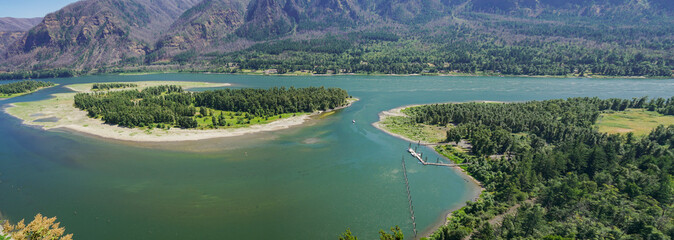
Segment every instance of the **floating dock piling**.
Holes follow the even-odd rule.
[[[407,193],[409,206],[412,222],[415,239],[417,236],[417,232],[415,218],[413,204],[410,191],[409,183],[406,171],[406,167],[403,155],[402,161],[402,165]]]

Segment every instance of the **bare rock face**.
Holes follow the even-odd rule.
[[[7,47],[25,36],[26,32],[19,31],[15,31],[3,32],[0,31],[0,52],[3,52]]]
[[[12,44],[3,55],[5,60],[3,65],[26,68],[39,64],[48,67],[70,67],[75,68],[94,67],[112,64],[126,58],[135,57],[141,57],[146,54],[156,40],[156,36],[167,30],[171,23],[183,12],[196,4],[198,0],[164,0],[160,1],[146,0],[85,0],[70,5],[54,13],[49,14],[36,26],[29,31],[20,39]]]
[[[344,26],[355,25],[364,17],[364,13],[362,13],[361,9],[354,0],[318,0],[310,3],[307,11],[308,13],[308,18],[304,21],[316,23],[315,25],[322,25],[326,27],[330,27],[340,25]]]
[[[170,53],[188,50],[202,51],[209,50],[227,41],[244,22],[245,8],[248,3],[244,1],[228,0],[205,0],[193,8],[187,11],[171,25],[165,38],[158,43],[158,47]]]
[[[265,41],[294,35],[317,36],[330,32],[348,32],[352,30],[395,25],[421,26],[429,22],[449,17],[456,13],[467,12],[479,12],[505,15],[522,14],[534,17],[540,14],[593,16],[668,14],[674,12],[671,0],[345,0],[81,0],[41,19],[22,19],[0,18],[0,70],[10,70],[65,67],[81,69],[120,65],[128,63],[141,64],[165,59],[184,52],[195,55],[216,51],[228,51],[240,49],[253,45],[255,41]]]
[[[4,52],[10,45],[18,40],[23,38],[26,34],[26,32],[41,22],[43,18],[13,18],[8,17],[4,18],[0,18],[0,53]]]
[[[241,28],[237,30],[237,35],[254,40],[261,40],[286,35],[292,32],[308,30],[319,30],[331,27],[347,27],[354,26],[362,20],[366,18],[366,14],[355,0],[252,0],[247,10],[245,22]]]
[[[292,31],[296,25],[294,19],[284,10],[285,2],[284,0],[253,0],[248,7],[245,19],[245,23],[237,30],[237,34],[240,36],[255,40],[260,40],[272,37],[284,35]]]

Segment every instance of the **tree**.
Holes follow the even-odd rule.
[[[339,240],[357,240],[359,239],[355,236],[353,236],[352,232],[348,229],[339,237]]]
[[[60,227],[60,223],[56,222],[56,217],[50,218],[44,217],[40,214],[37,214],[32,222],[26,225],[23,219],[15,225],[10,224],[7,220],[3,225],[4,231],[10,235],[12,239],[17,240],[72,240],[73,233],[65,235],[65,228]]]
[[[460,130],[461,129],[454,127],[456,128],[451,128],[451,129],[447,131],[447,141],[450,142],[454,142],[458,144],[461,140],[462,136]]]
[[[488,240],[492,240],[496,239],[495,235],[494,230],[488,222],[484,224],[483,224],[481,228],[479,229],[473,234],[472,239]]]
[[[404,236],[399,226],[395,226],[397,227],[392,227],[391,230],[392,234],[387,233],[383,230],[381,230],[379,231],[380,235],[380,240],[403,240],[404,238]]]

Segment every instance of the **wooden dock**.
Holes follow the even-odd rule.
[[[403,154],[402,163],[402,167],[404,178],[408,200],[410,215],[412,222],[413,231],[415,236],[413,237],[416,239],[418,234],[416,226],[416,220],[414,210],[413,203],[411,195],[405,160]],[[441,163],[439,159],[435,162],[429,162],[422,159],[422,153],[417,153],[416,149],[412,149],[411,142],[408,151],[409,153],[421,163],[424,165],[440,166],[453,167],[470,164],[469,163],[457,164],[453,164]]]
[[[438,161],[439,162],[430,162],[423,160],[422,155],[421,153],[417,153],[416,150],[415,150],[410,147],[408,150],[409,153],[424,165],[443,166],[450,167],[454,167],[462,165],[467,165],[471,163],[452,164],[442,163]]]

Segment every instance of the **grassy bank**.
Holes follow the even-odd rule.
[[[198,125],[196,129],[215,129],[234,128],[247,127],[253,125],[267,124],[282,119],[306,115],[308,113],[291,113],[279,114],[268,117],[256,116],[251,116],[247,113],[227,111],[223,111],[212,109],[208,109],[209,114],[205,115],[199,115],[195,117]],[[220,121],[220,116],[221,114],[224,121],[220,127],[212,121],[216,121]]]
[[[409,139],[426,143],[435,143],[443,141],[446,137],[446,132],[445,127],[433,126],[422,124],[417,124],[411,119],[407,117],[401,116],[391,116],[386,118],[380,122],[382,128],[389,132],[397,134]]]
[[[654,111],[648,111],[644,109],[627,109],[626,111],[602,113],[596,125],[598,130],[598,131],[610,134],[619,133],[626,133],[631,132],[638,136],[642,136],[648,134],[653,129],[659,125],[665,125],[665,126],[674,124],[674,116],[667,116]]]
[[[3,99],[16,97],[29,94],[38,91],[42,89],[53,87],[58,85],[51,82],[38,81],[30,80],[21,81],[4,84],[0,84],[0,99]]]
[[[653,173],[655,169],[670,169],[674,118],[669,110],[671,102],[660,99],[636,101],[620,99],[575,98],[564,100],[533,101],[524,103],[500,104],[436,104],[401,108],[383,112],[377,125],[384,130],[412,141],[422,140],[435,130],[437,134],[448,125],[447,135],[454,141],[470,141],[470,155],[464,149],[447,144],[432,144],[435,151],[455,163],[472,163],[464,168],[465,172],[482,182],[485,189],[480,197],[451,213],[446,222],[427,238],[434,239],[490,239],[495,236],[505,239],[573,239],[586,230],[602,238],[631,235],[646,238],[670,233],[670,227],[633,225],[634,220],[596,217],[605,209],[620,209],[640,219],[650,216],[642,205],[642,201],[648,202],[648,206],[662,207],[671,203],[671,178],[666,171]],[[623,175],[631,168],[637,176],[656,179],[652,181],[642,182],[633,180],[634,175]],[[643,161],[649,162],[653,169],[638,170]],[[600,219],[600,224],[587,226],[585,222]],[[623,135],[633,131],[638,141]],[[576,202],[589,207],[576,211]],[[615,149],[624,149],[625,155],[615,154]],[[672,214],[661,214],[666,219],[671,219]],[[538,223],[524,226],[531,219]],[[611,176],[612,182],[606,182],[605,176]],[[605,199],[621,199],[617,203]],[[627,221],[630,227],[621,224]],[[640,229],[654,229],[645,232]],[[576,216],[575,220],[567,215]]]
[[[252,133],[281,130],[300,125],[310,120],[311,116],[315,115],[320,118],[324,111],[318,111],[314,113],[286,113],[263,117],[256,116],[243,112],[221,111],[206,107],[203,114],[200,107],[196,107],[197,113],[193,117],[196,122],[196,127],[188,129],[176,128],[167,124],[152,124],[141,127],[123,127],[106,123],[100,118],[90,118],[87,112],[76,108],[74,98],[76,94],[99,92],[92,89],[93,83],[86,84],[76,84],[65,86],[77,93],[66,93],[54,94],[52,98],[33,102],[18,102],[5,109],[7,113],[23,120],[24,124],[37,126],[47,129],[62,128],[102,138],[138,142],[167,142],[190,141],[217,138],[239,136]],[[141,89],[158,86],[173,85],[179,86],[184,89],[199,88],[209,88],[230,86],[224,83],[186,82],[156,81],[148,81],[144,82],[133,82],[133,87],[115,88],[110,91]],[[347,107],[356,99],[347,99],[348,104],[339,108]],[[213,125],[213,118],[218,118],[219,125]]]
[[[47,88],[52,88],[50,87],[46,87],[44,88],[40,88],[33,91],[26,92],[22,93],[8,94],[0,94],[0,99],[7,99],[22,96],[30,94],[41,90]],[[51,87],[57,86],[59,85],[57,84]]]

